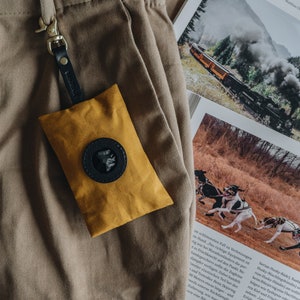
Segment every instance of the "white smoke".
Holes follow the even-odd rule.
[[[236,45],[236,55],[242,57],[246,51],[251,54],[251,63],[261,70],[267,83],[275,85],[283,96],[288,100],[292,99],[294,108],[293,107],[293,112],[297,106],[295,103],[295,97],[300,97],[300,82],[297,76],[299,75],[299,70],[294,65],[290,63],[284,58],[279,57],[270,41],[263,33],[263,31],[257,26],[248,26],[250,27],[235,32],[231,35],[231,39]]]

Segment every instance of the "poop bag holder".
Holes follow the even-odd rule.
[[[96,97],[79,103],[68,109],[44,115],[39,118],[42,127],[59,160],[92,237],[96,236],[146,214],[172,204],[172,200],[157,176],[143,149],[133,125],[125,104],[117,85],[113,86]]]

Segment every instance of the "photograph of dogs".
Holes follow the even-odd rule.
[[[264,242],[268,243],[272,243],[281,233],[290,233],[292,237],[296,242],[296,244],[292,246],[280,246],[279,249],[282,250],[288,250],[300,248],[300,226],[294,222],[284,217],[266,217],[259,222],[261,226],[260,226],[254,229],[258,230],[274,228],[276,230],[273,236],[269,239]],[[300,256],[300,251],[299,254]]]
[[[233,228],[236,224],[237,228],[234,232],[236,233],[242,229],[241,223],[246,220],[253,217],[256,225],[257,223],[257,219],[252,209],[246,201],[239,196],[239,191],[244,191],[236,185],[230,185],[226,187],[225,186],[224,190],[222,202],[222,206],[212,209],[207,212],[209,214],[217,212],[219,213],[220,218],[223,218],[221,214],[223,212],[234,213],[237,215],[232,222],[228,225],[224,225],[220,226],[224,229]]]
[[[294,154],[257,137],[209,114],[205,114],[193,140],[196,193],[196,221],[278,261],[300,271],[300,259],[299,252],[295,249],[300,248],[300,219],[298,213],[300,209],[300,178],[299,174],[300,158]]]

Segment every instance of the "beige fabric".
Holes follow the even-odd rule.
[[[168,14],[172,21],[173,20],[175,19],[177,15],[180,11],[184,4],[186,0],[166,0],[166,5]]]
[[[194,197],[192,161],[187,105],[182,74],[175,42],[164,0],[145,1],[133,0],[55,0],[60,31],[69,43],[69,55],[86,97],[90,99],[116,82],[119,86],[131,117],[144,149],[159,177],[175,204],[140,218],[94,239],[90,238],[81,215],[57,160],[41,130],[37,118],[41,115],[65,108],[70,105],[53,58],[46,50],[46,33],[35,34],[40,13],[38,0],[0,1],[0,128],[0,213],[0,299],[184,299],[192,219],[194,215]],[[168,11],[173,6],[168,2]]]
[[[56,9],[55,7],[54,0],[40,0],[41,13],[41,17],[44,23],[48,25],[50,24],[53,17],[56,13]]]

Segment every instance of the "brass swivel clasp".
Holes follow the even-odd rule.
[[[45,23],[42,17],[39,18],[39,24],[40,28],[35,31],[37,33],[45,31],[47,31],[48,37],[47,42],[47,46],[48,52],[52,55],[54,55],[53,50],[52,52],[53,49],[64,45],[67,49],[68,47],[67,42],[64,37],[65,36],[61,35],[58,28],[57,20],[54,16],[51,18],[51,22],[49,25],[45,24]]]

